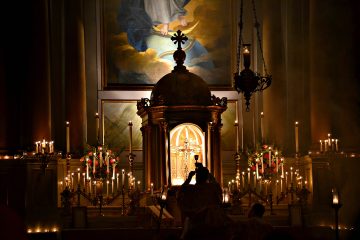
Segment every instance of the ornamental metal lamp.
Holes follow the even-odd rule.
[[[261,44],[260,32],[259,27],[260,25],[257,19],[256,10],[254,0],[252,0],[253,10],[255,23],[255,27],[257,32],[257,38],[262,59],[265,74],[264,75],[254,72],[250,69],[250,44],[243,44],[242,34],[243,26],[243,0],[241,0],[240,7],[239,37],[238,41],[237,60],[237,70],[234,76],[234,84],[235,90],[239,93],[243,93],[246,103],[246,111],[250,111],[250,100],[253,93],[258,91],[262,91],[267,88],[271,85],[272,77],[267,72]],[[243,61],[244,69],[240,71],[240,63],[241,53],[243,56]]]

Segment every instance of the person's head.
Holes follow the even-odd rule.
[[[254,203],[250,209],[249,214],[248,212],[248,216],[249,218],[253,217],[257,217],[262,218],[263,215],[265,211],[265,207],[262,204],[258,203]]]
[[[207,168],[205,167],[200,167],[196,169],[196,183],[203,183],[207,181],[209,176],[209,172]]]

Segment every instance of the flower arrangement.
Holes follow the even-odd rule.
[[[80,158],[80,162],[82,163],[83,167],[86,172],[86,178],[99,179],[108,179],[110,178],[115,179],[115,175],[117,171],[117,166],[118,168],[120,158],[119,157],[120,152],[116,153],[111,150],[106,146],[98,145],[100,146],[92,146],[88,145],[85,151],[84,156]]]
[[[279,174],[283,174],[283,157],[281,157],[281,153],[279,150],[275,150],[270,147],[272,146],[264,145],[258,150],[254,151],[248,150],[247,154],[248,160],[248,165],[252,171],[256,171],[257,175],[262,177],[262,179],[269,179],[273,177],[274,175]]]

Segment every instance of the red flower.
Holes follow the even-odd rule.
[[[95,162],[95,166],[98,166],[99,165],[99,161],[96,160]]]
[[[267,145],[263,145],[262,147],[263,149],[267,149],[269,147]]]
[[[84,162],[84,157],[81,157],[80,160],[80,162]]]
[[[256,166],[255,165],[251,167],[251,170],[254,171],[256,170]]]
[[[92,160],[90,159],[89,158],[87,162],[90,164],[92,164]]]
[[[268,159],[269,159],[269,153],[264,153],[263,156],[263,158]]]
[[[88,154],[89,156],[93,156],[93,152],[91,150]]]
[[[115,159],[111,159],[110,162],[111,164],[115,163]]]

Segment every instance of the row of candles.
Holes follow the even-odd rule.
[[[54,141],[46,141],[45,138],[41,141],[36,141],[35,144],[35,152],[36,154],[41,153],[43,154],[48,153],[54,153]]]
[[[244,191],[249,188],[251,188],[262,193],[263,189],[266,196],[268,193],[272,183],[275,184],[275,193],[276,197],[279,193],[285,192],[283,191],[291,186],[292,183],[295,188],[299,188],[306,187],[307,189],[308,181],[304,177],[299,174],[299,169],[294,170],[294,168],[290,166],[290,180],[289,177],[289,172],[287,171],[282,174],[278,176],[272,182],[272,179],[263,179],[262,176],[257,176],[256,171],[251,171],[250,167],[247,170],[247,174],[245,171],[241,172],[241,178],[238,173],[235,179],[228,182],[228,188],[231,193],[236,190],[240,191]],[[280,187],[278,186],[280,183]]]
[[[332,138],[331,139],[331,135],[332,134],[328,133],[328,138],[323,140],[319,140],[320,146],[320,152],[336,151],[337,152],[339,151],[338,142],[340,140]]]
[[[136,188],[141,189],[141,181],[136,181],[136,179],[131,172],[126,173],[124,169],[121,170],[121,182],[120,179],[120,173],[116,173],[111,179],[101,180],[97,179],[93,179],[90,177],[86,177],[86,173],[80,171],[79,167],[76,172],[72,172],[65,177],[64,180],[59,182],[59,190],[62,191],[67,187],[71,189],[75,189],[78,185],[84,189],[87,193],[96,195],[97,191],[96,186],[99,185],[103,185],[101,189],[103,188],[106,183],[106,195],[108,196],[124,189],[130,190]]]

